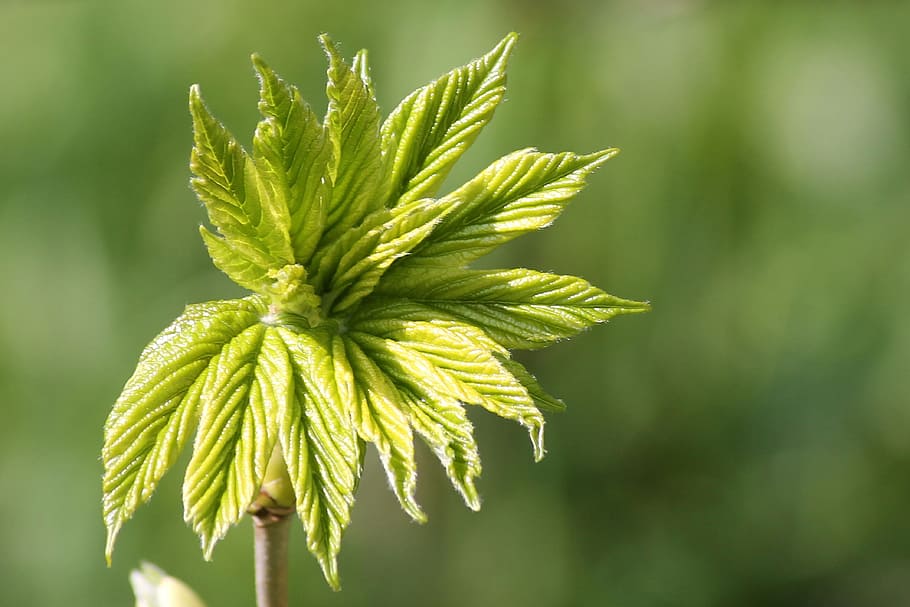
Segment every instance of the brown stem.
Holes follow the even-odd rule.
[[[257,602],[257,607],[288,607],[288,542],[291,516],[287,514],[278,514],[264,509],[253,515],[255,554],[255,575]]]

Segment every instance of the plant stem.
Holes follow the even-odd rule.
[[[264,510],[257,514],[253,515],[255,555],[255,577],[257,601],[257,607],[288,607],[288,542],[291,516],[273,514]]]

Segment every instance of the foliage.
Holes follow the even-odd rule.
[[[259,121],[250,153],[208,112],[195,85],[189,93],[193,121],[192,184],[214,229],[200,228],[215,266],[254,294],[242,299],[191,305],[145,349],[105,425],[103,500],[110,558],[118,531],[152,492],[192,437],[193,446],[183,485],[185,519],[199,536],[206,557],[257,496],[274,449],[283,454],[310,551],[316,556],[330,585],[338,587],[337,556],[358,483],[366,443],[374,443],[401,507],[417,522],[426,518],[415,498],[414,432],[433,450],[470,509],[481,507],[474,483],[482,468],[465,406],[476,405],[527,428],[537,460],[544,456],[542,411],[561,410],[562,402],[544,392],[532,375],[510,356],[510,350],[542,348],[619,314],[645,311],[647,304],[611,296],[580,279],[523,269],[469,270],[466,264],[520,235],[549,225],[583,186],[588,175],[617,152],[614,148],[587,155],[522,150],[505,156],[450,193],[436,198],[445,176],[491,118],[504,93],[506,63],[517,37],[509,35],[487,54],[413,92],[383,122],[377,105],[365,50],[347,64],[328,37],[320,37],[328,58],[328,112],[321,122],[296,90],[255,55],[252,60],[260,81]]]

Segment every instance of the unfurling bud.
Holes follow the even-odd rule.
[[[139,570],[133,570],[130,574],[130,582],[136,597],[136,607],[206,607],[200,598],[183,582],[171,576],[152,563],[142,562]]]
[[[322,321],[320,296],[316,295],[313,287],[307,283],[307,270],[302,266],[296,264],[284,266],[279,270],[269,270],[268,275],[273,281],[268,290],[272,312],[289,314],[301,317],[312,327],[318,326]]]
[[[259,493],[247,511],[259,518],[274,517],[284,517],[294,512],[296,501],[291,481],[283,455],[279,445],[276,445],[273,449]]]

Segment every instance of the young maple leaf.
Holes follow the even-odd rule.
[[[248,153],[203,105],[197,86],[189,91],[195,141],[191,156],[192,184],[216,231],[200,228],[215,266],[254,294],[242,299],[191,305],[145,349],[105,425],[103,499],[110,557],[119,528],[150,495],[191,437],[195,436],[183,487],[185,518],[199,536],[206,556],[258,497],[273,452],[283,457],[308,544],[332,587],[338,587],[337,557],[359,479],[365,443],[374,443],[400,505],[417,522],[426,519],[414,496],[417,477],[413,443],[415,431],[434,452],[470,509],[481,507],[474,483],[482,468],[465,406],[476,405],[528,428],[536,460],[544,456],[542,411],[560,411],[564,404],[546,393],[522,365],[510,358],[510,350],[542,348],[614,316],[648,310],[648,304],[610,296],[581,279],[523,269],[471,270],[467,264],[517,236],[549,225],[584,185],[586,176],[618,152],[614,149],[583,155],[522,150],[501,158],[452,193],[436,198],[445,176],[491,118],[504,93],[506,62],[517,37],[512,33],[484,56],[411,93],[383,122],[375,99],[365,51],[358,52],[349,67],[326,35],[320,39],[328,57],[327,115],[320,121],[298,92],[254,54],[253,63],[261,84],[259,107],[262,115]]]

